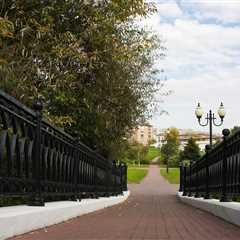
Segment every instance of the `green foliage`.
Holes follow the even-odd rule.
[[[127,147],[124,152],[122,158],[122,160],[130,164],[139,164],[137,165],[146,164],[150,164],[148,163],[150,162],[145,159],[146,155],[148,152],[148,146],[145,146],[139,143],[134,143],[132,144],[128,144]]]
[[[27,203],[26,199],[23,197],[7,197],[3,196],[5,197],[0,197],[0,207],[13,206],[18,205],[22,205]]]
[[[144,164],[138,165],[129,163],[127,166],[129,167],[127,168],[138,168],[136,169],[140,168],[145,169],[149,168],[149,164]]]
[[[223,141],[220,139],[218,139],[214,142],[213,147],[215,147],[221,143]],[[203,153],[201,155],[205,154],[205,150],[201,152]]]
[[[128,168],[128,176],[127,174],[128,183],[140,183],[147,174],[148,170],[147,169],[135,168]]]
[[[160,155],[160,151],[159,149],[149,145],[145,146],[139,143],[136,142],[131,144],[127,143],[126,143],[125,147],[122,151],[122,153],[120,156],[121,160],[122,160],[128,163],[128,165],[134,165],[132,166],[141,165],[146,165],[150,164],[151,160]]]
[[[151,145],[148,149],[147,153],[144,159],[148,162],[149,162],[155,158],[160,156],[160,149],[152,146]]]
[[[167,164],[171,167],[175,167],[178,166],[179,158],[179,149],[180,145],[179,136],[179,131],[175,128],[171,128],[166,131],[165,136],[166,143],[164,144],[163,145],[161,149],[161,159],[163,163],[164,164],[169,163]]]
[[[101,153],[110,158],[116,158],[120,152],[117,148],[121,145],[127,131],[137,125],[140,120],[151,116],[152,105],[154,93],[161,88],[162,84],[156,79],[157,70],[153,67],[157,55],[152,53],[157,49],[164,50],[159,39],[152,33],[142,28],[136,23],[135,19],[146,17],[157,10],[153,5],[142,0],[130,1],[121,0],[103,1],[92,1],[72,0],[66,1],[48,0],[44,1],[34,0],[1,0],[0,5],[0,87],[30,107],[37,97],[41,97],[45,102],[44,114],[47,119],[61,127],[73,135],[78,137],[89,146],[94,147]]]
[[[231,132],[231,134],[233,134],[240,130],[240,127],[239,126],[235,126],[230,130]]]
[[[180,153],[180,159],[183,160],[195,161],[199,159],[201,155],[200,149],[198,144],[197,144],[195,139],[191,138],[190,138],[187,143],[185,147],[184,146],[184,150]]]
[[[179,184],[180,180],[180,172],[178,168],[170,168],[168,174],[166,170],[167,169],[160,169],[160,174],[167,180],[168,180],[169,183],[174,184]]]

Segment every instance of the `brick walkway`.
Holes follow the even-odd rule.
[[[207,213],[183,204],[177,201],[175,194],[178,186],[168,184],[159,174],[159,168],[155,166],[151,166],[148,175],[142,183],[138,185],[132,185],[129,187],[132,193],[130,198],[123,204],[116,206],[74,219],[65,223],[54,226],[14,238],[20,240],[78,240],[82,239],[87,240],[99,239],[106,240],[120,239],[123,240],[134,239],[138,240],[142,239],[167,240],[178,240],[182,239],[187,240],[240,240],[240,228],[230,224]]]

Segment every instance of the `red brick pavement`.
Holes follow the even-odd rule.
[[[74,219],[64,223],[17,237],[12,239],[17,240],[91,240],[97,239],[108,240],[112,239],[125,240],[141,240],[139,239],[165,240],[240,240],[240,228],[224,221],[212,215],[181,203],[176,198],[176,194],[177,186],[168,184],[159,174],[159,168],[155,166],[150,166],[148,175],[142,183],[138,185],[130,185],[131,194],[130,198],[122,204]]]

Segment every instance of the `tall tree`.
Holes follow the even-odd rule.
[[[168,171],[169,165],[174,166],[176,166],[178,162],[179,158],[179,150],[180,144],[179,137],[179,133],[178,129],[174,128],[171,128],[167,130],[165,134],[165,143],[161,148],[161,155],[164,163],[167,164],[167,173]]]
[[[194,161],[198,160],[201,155],[199,145],[197,144],[195,139],[191,138],[189,138],[187,143],[180,155],[181,156],[181,160],[185,160]]]
[[[154,53],[156,49],[163,49],[161,42],[154,34],[140,27],[135,18],[144,18],[156,11],[154,5],[141,0],[132,1],[118,0],[105,1],[61,0],[0,0],[0,87],[26,104],[30,106],[37,97],[44,99],[45,107],[44,115],[51,121],[75,136],[79,136],[84,143],[96,148],[107,157],[114,158],[116,153],[115,149],[125,137],[127,131],[137,125],[140,120],[151,115],[150,107],[153,102],[154,93],[162,86],[156,77],[158,72],[154,67],[154,62],[157,57]]]

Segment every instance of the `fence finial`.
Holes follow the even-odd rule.
[[[205,151],[206,153],[210,151],[211,149],[211,145],[207,144],[205,147]]]
[[[224,137],[228,137],[230,134],[230,130],[228,129],[224,129],[222,132],[222,133]]]
[[[34,110],[38,111],[42,111],[43,107],[43,103],[42,100],[38,99],[33,105]]]

